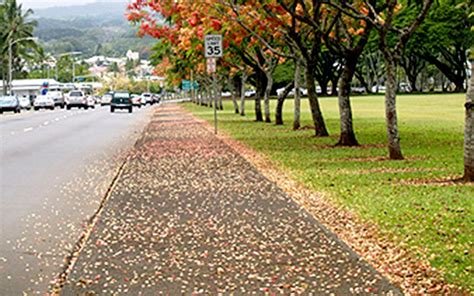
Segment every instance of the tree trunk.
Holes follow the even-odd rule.
[[[350,99],[351,83],[355,70],[357,61],[350,59],[346,59],[341,77],[340,76],[339,84],[338,101],[340,116],[340,137],[338,143],[335,145],[342,146],[358,146],[359,144],[356,138],[353,127],[353,121],[351,105]]]
[[[294,90],[294,111],[293,126],[293,130],[298,130],[301,126],[300,120],[301,108],[301,97],[299,89],[300,89],[301,66],[301,63],[298,59],[295,63]]]
[[[321,96],[328,96],[327,88],[328,84],[329,81],[327,80],[319,80],[318,82],[321,88]]]
[[[284,102],[294,84],[292,83],[294,82],[290,82],[285,88],[283,92],[278,98],[275,114],[275,124],[278,125],[282,125],[284,124],[283,119],[283,114],[282,116]]]
[[[407,73],[407,75],[411,90],[411,92],[418,92],[418,89],[416,84],[418,75],[414,75],[413,73]]]
[[[306,62],[305,69],[306,82],[308,93],[308,97],[310,105],[311,112],[313,123],[315,127],[315,136],[322,137],[329,136],[320,107],[317,94],[315,85],[314,72],[314,63],[309,61]]]
[[[247,78],[247,74],[244,72],[243,71],[242,77],[240,97],[240,114],[241,116],[245,116],[245,85]]]
[[[396,107],[396,91],[397,87],[396,76],[397,65],[394,59],[392,55],[393,54],[385,53],[386,79],[385,105],[386,119],[387,130],[388,144],[389,155],[390,159],[396,160],[400,160],[404,159],[401,149],[400,144],[400,140],[398,128],[397,112]]]
[[[338,95],[338,81],[336,80],[337,81],[332,81],[332,83],[331,96],[335,96]]]
[[[264,96],[264,108],[265,118],[265,122],[270,123],[271,123],[270,110],[270,99],[271,89],[272,91],[273,79],[272,74],[270,71],[265,73],[266,77],[266,86]]]
[[[211,87],[207,89],[207,93],[208,107],[212,107],[213,105],[213,96],[212,87]]]
[[[236,97],[236,90],[235,86],[234,79],[230,79],[229,83],[231,95],[231,98],[233,103],[235,114],[239,114],[239,108],[238,103]]]
[[[257,70],[256,73],[256,85],[257,91],[256,89],[255,104],[255,111],[256,121],[258,122],[262,122],[263,120],[262,108],[261,103],[262,97],[264,97],[265,88],[266,84],[265,82],[266,78],[265,74],[261,70]]]
[[[234,90],[231,91],[232,100],[234,108],[235,114],[239,114],[239,108],[238,103],[236,98],[236,94]]]
[[[470,182],[474,182],[474,60],[471,63],[471,76],[469,85],[468,90],[466,95],[465,114],[464,146],[464,180]]]
[[[217,93],[215,93],[217,100],[218,106],[217,104],[218,110],[224,110],[223,105],[222,92],[222,88],[219,83],[216,90],[214,91]]]

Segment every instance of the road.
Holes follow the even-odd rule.
[[[93,215],[113,178],[116,170],[126,157],[126,151],[133,145],[148,121],[155,106],[137,109],[131,115],[126,112],[110,113],[107,107],[99,107],[94,110],[64,110],[28,112],[0,116],[0,295],[19,295],[23,292],[30,294],[44,294],[52,281],[62,269],[64,260],[82,232],[84,223]]]

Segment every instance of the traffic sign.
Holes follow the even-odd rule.
[[[222,57],[223,53],[222,39],[222,35],[206,35],[205,38],[205,57],[207,58],[211,58]]]
[[[215,73],[216,71],[216,59],[214,58],[208,58],[206,64],[207,68],[207,72],[210,74]]]
[[[184,91],[188,91],[193,89],[196,90],[199,88],[199,84],[195,81],[194,80],[192,84],[191,81],[187,80],[182,80],[182,88]]]

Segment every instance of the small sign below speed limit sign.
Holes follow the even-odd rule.
[[[206,35],[205,38],[205,57],[208,58],[213,58],[222,57],[223,53],[222,40],[222,35]]]

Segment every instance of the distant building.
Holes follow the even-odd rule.
[[[138,52],[134,52],[130,50],[128,50],[126,54],[127,59],[135,61],[138,61],[139,59],[139,54]]]
[[[42,89],[46,88],[51,91],[56,90],[61,90],[65,87],[61,83],[53,79],[23,79],[19,80],[12,80],[12,91],[14,95],[30,97],[39,95]],[[3,92],[3,87],[0,88]]]

